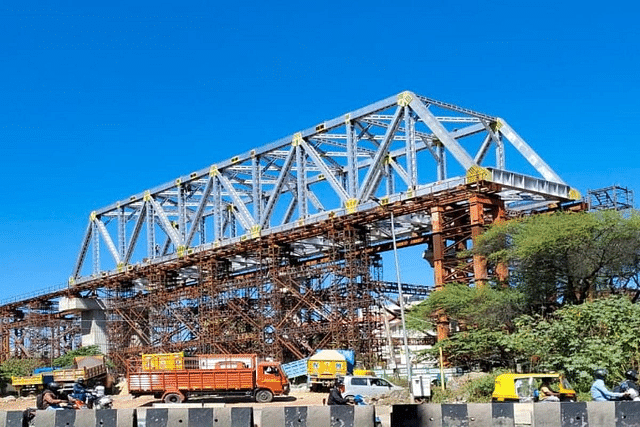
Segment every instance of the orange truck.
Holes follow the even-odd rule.
[[[182,353],[167,353],[165,354],[144,354],[141,358],[129,360],[127,366],[127,377],[129,393],[135,396],[144,395],[154,395],[166,403],[180,403],[193,396],[249,396],[259,403],[270,403],[274,396],[287,395],[290,389],[288,379],[279,362],[259,360],[256,354],[206,354],[194,356],[186,356]]]

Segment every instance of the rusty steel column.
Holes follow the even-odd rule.
[[[493,220],[494,224],[502,223],[507,221],[507,217],[506,212],[503,201],[499,200],[492,206]],[[506,286],[508,282],[508,264],[501,262],[495,266],[495,274],[497,282]]]
[[[10,336],[11,330],[6,325],[4,320],[6,317],[4,314],[0,320],[0,338],[1,342],[0,347],[0,362],[4,362],[10,358],[11,354]]]
[[[482,234],[487,226],[492,224],[506,221],[506,213],[503,201],[496,197],[485,195],[476,194],[470,198],[470,216],[472,231],[472,237],[474,245],[477,237]],[[488,270],[486,257],[479,255],[473,255],[474,273],[474,278],[477,286],[482,286],[486,285],[488,278],[493,275],[496,281],[500,283],[505,283],[508,278],[508,268],[503,262],[496,265],[492,275]]]
[[[436,292],[444,288],[446,274],[444,265],[445,251],[445,241],[443,233],[444,225],[444,207],[440,206],[435,206],[431,208],[432,231],[433,258],[434,276],[434,283]],[[438,341],[448,338],[449,334],[449,324],[447,316],[443,313],[436,313],[437,319],[437,329]]]
[[[479,236],[484,232],[485,220],[484,210],[487,205],[491,206],[493,201],[482,195],[476,194],[471,197],[469,201],[469,208],[472,240],[474,245],[477,238]],[[476,286],[481,287],[485,286],[487,283],[488,277],[486,257],[479,255],[473,255],[473,267],[474,279]]]

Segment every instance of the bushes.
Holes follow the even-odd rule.
[[[484,403],[491,402],[491,396],[494,390],[495,378],[499,373],[486,374],[480,373],[473,373],[461,377],[455,378],[449,381],[444,391],[439,387],[432,387],[432,403],[439,403],[466,402],[471,403]]]
[[[0,365],[0,385],[2,388],[11,383],[11,376],[25,376],[31,374],[35,368],[42,366],[41,362],[36,359],[23,359],[11,358]]]

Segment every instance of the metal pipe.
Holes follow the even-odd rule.
[[[396,274],[399,296],[399,302],[401,317],[403,336],[407,374],[411,404],[414,400],[412,389],[412,376],[411,359],[408,344],[408,340],[406,326],[404,304],[404,299],[400,277],[399,261],[398,256],[393,211],[390,210],[391,229],[395,262]]]

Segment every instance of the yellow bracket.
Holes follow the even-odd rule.
[[[95,221],[97,216],[95,211],[92,211],[90,215],[90,220],[91,222]]]
[[[261,233],[261,226],[259,225],[255,225],[251,227],[251,236],[252,238],[256,238],[260,237]]]
[[[73,277],[69,277],[68,281],[68,285],[71,286],[75,285],[76,282],[74,278]]]
[[[492,181],[492,176],[491,172],[487,169],[479,166],[472,166],[467,170],[466,175],[466,183],[472,183],[482,181]]]
[[[177,257],[181,258],[185,256],[186,254],[186,246],[182,245],[177,247]]]
[[[349,124],[351,120],[351,115],[349,114],[345,114],[344,118],[345,124]]]
[[[398,102],[397,100],[398,105],[403,106],[407,106],[412,102],[413,98],[410,93],[411,92],[405,91],[398,95]]]
[[[569,192],[569,198],[572,200],[579,200],[582,198],[581,193],[577,190],[573,188],[571,188]]]
[[[297,146],[301,145],[303,139],[301,133],[299,132],[297,133],[295,133],[292,140],[292,146],[296,147]]]
[[[151,195],[149,190],[146,190],[144,193],[143,199],[146,203],[147,202],[151,201]]]
[[[352,198],[345,201],[345,207],[347,211],[348,215],[356,212],[356,209],[358,205],[358,199]]]
[[[217,167],[212,165],[210,168],[209,175],[210,177],[214,177],[214,176],[218,175],[219,172]]]

